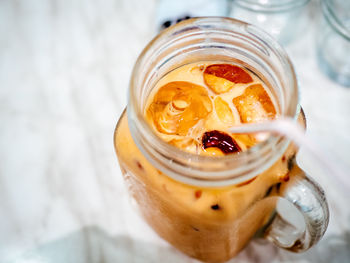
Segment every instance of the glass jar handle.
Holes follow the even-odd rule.
[[[277,195],[282,198],[277,206],[275,215],[266,229],[264,233],[264,237],[278,246],[285,249],[296,252],[301,252],[308,249],[318,242],[325,232],[327,228],[329,219],[329,211],[325,195],[323,190],[315,181],[310,178],[295,164],[290,173],[290,178],[288,182],[282,184],[276,188]],[[286,203],[289,203],[290,210],[286,209]],[[294,224],[289,221],[293,217]],[[301,222],[302,229],[300,229],[300,220]],[[299,222],[299,228],[296,226]]]

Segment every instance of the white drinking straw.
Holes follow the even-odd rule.
[[[259,136],[264,136],[268,132],[274,133],[288,138],[294,142],[297,145],[305,150],[305,153],[309,155],[318,165],[328,172],[331,177],[337,181],[347,195],[350,195],[350,171],[346,172],[340,165],[336,165],[328,156],[333,156],[328,153],[327,155],[321,150],[316,145],[311,139],[306,136],[304,131],[298,123],[292,118],[281,117],[274,120],[257,123],[245,124],[240,125],[231,127],[228,131],[235,134],[256,133],[266,133]]]

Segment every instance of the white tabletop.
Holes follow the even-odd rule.
[[[134,210],[128,199],[114,151],[112,139],[115,125],[126,103],[126,94],[131,70],[136,57],[155,33],[154,17],[155,1],[146,0],[94,1],[56,1],[52,0],[24,1],[0,1],[0,109],[0,262],[63,262],[67,263],[94,262],[196,262],[178,252],[160,238],[148,227]],[[299,75],[301,94],[301,102],[308,118],[308,133],[333,159],[339,160],[350,168],[350,90],[332,82],[319,71],[315,57],[314,24],[310,24],[304,36],[287,49]],[[298,158],[302,167],[322,184],[329,200],[331,216],[329,228],[321,242],[307,253],[294,254],[278,249],[263,241],[253,241],[233,262],[350,262],[350,214],[349,195],[341,191],[330,175],[315,174],[317,165],[310,163],[301,153]]]

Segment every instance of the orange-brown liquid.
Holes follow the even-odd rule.
[[[174,246],[190,256],[206,262],[223,262],[235,256],[270,218],[275,207],[277,199],[272,196],[275,186],[287,180],[296,150],[291,144],[282,157],[266,171],[248,182],[229,186],[212,188],[198,187],[173,180],[154,167],[139,150],[131,137],[125,112],[119,120],[115,135],[115,146],[120,165],[131,194],[138,203],[141,213],[152,228],[162,237]],[[274,118],[279,112],[278,106],[267,87],[254,75],[243,69],[249,75],[243,78],[243,83],[230,83],[233,78],[227,77],[222,79],[223,73],[215,74],[208,70],[209,62],[182,66],[161,79],[150,96],[145,111],[145,116],[157,134],[166,141],[186,151],[208,155],[226,155],[219,147],[203,147],[203,133],[214,130],[226,133],[228,127],[240,123],[261,121],[268,118]],[[237,136],[228,134],[239,146],[241,152],[259,142],[258,137],[245,135]],[[304,120],[302,113],[298,119],[302,124]],[[204,72],[210,72],[209,76],[204,76]],[[185,82],[190,84],[178,83]]]

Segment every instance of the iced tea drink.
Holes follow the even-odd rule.
[[[165,239],[180,250],[193,257],[210,262],[223,262],[234,256],[270,218],[275,207],[276,199],[267,197],[274,194],[273,187],[290,179],[296,149],[291,145],[281,158],[268,170],[250,180],[237,185],[216,188],[196,187],[173,180],[154,167],[142,154],[134,143],[129,131],[126,116],[122,116],[116,132],[115,145],[118,156],[125,178],[131,186],[131,191],[148,223]],[[227,132],[228,128],[236,124],[257,122],[275,118],[279,110],[274,98],[264,83],[252,73],[233,64],[200,62],[183,66],[171,72],[159,81],[150,96],[144,113],[147,120],[159,137],[170,144],[195,154],[217,156],[240,153],[259,143],[259,135],[234,135]],[[304,122],[302,114],[299,121]]]
[[[276,225],[276,205],[281,196],[292,202],[287,189],[294,189],[296,181],[303,182],[304,175],[295,163],[296,147],[286,142],[285,147],[263,148],[271,143],[270,138],[259,134],[231,134],[227,128],[240,124],[261,122],[274,119],[284,114],[283,103],[271,84],[239,60],[215,60],[211,59],[181,64],[168,71],[155,81],[147,93],[140,90],[145,99],[143,104],[133,103],[132,107],[139,109],[138,115],[130,108],[122,114],[115,131],[114,143],[120,166],[131,196],[135,199],[141,213],[150,226],[163,238],[179,250],[190,256],[205,262],[224,262],[237,255],[254,236],[266,236],[279,246],[295,251],[302,251],[310,247],[322,236],[324,229],[315,231],[321,234],[304,242],[303,238],[311,233],[309,229],[289,244],[279,242],[285,237],[277,235],[283,232],[287,232],[280,220]],[[295,107],[295,115],[299,123],[305,127],[305,116]],[[309,222],[313,216],[305,215],[305,222]],[[137,128],[135,123],[143,123],[143,128]],[[283,138],[275,138],[277,146]],[[256,159],[249,159],[249,155],[254,155]],[[276,149],[280,149],[280,154],[275,153]],[[224,179],[219,179],[224,172]]]

